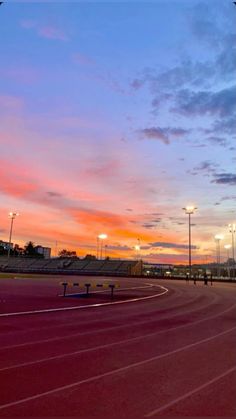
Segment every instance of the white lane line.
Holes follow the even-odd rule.
[[[26,330],[18,330],[7,332],[5,330],[4,335],[8,337],[12,335],[16,336],[16,334],[28,334],[31,332],[35,332],[40,330],[40,332],[43,330],[48,331],[51,329],[55,330],[56,329],[61,329],[70,326],[76,326],[77,328],[84,325],[91,324],[91,320],[86,322],[78,323],[74,321],[72,322],[68,322],[59,324],[49,325],[41,327],[37,327],[29,328]],[[194,312],[199,311],[212,305],[217,301],[219,301],[219,296],[214,296],[214,299],[207,303],[202,306],[198,306],[198,308],[193,310],[187,310],[180,313],[183,315]],[[98,331],[112,330],[116,328],[126,328],[132,326],[136,326],[149,323],[149,321],[144,321],[140,322],[131,322],[128,324],[123,324],[119,326],[111,327],[105,329],[101,329]],[[187,305],[195,303],[199,300],[199,296],[189,301]],[[163,320],[179,316],[179,313],[176,313],[170,317],[165,316],[161,318]],[[122,319],[124,316],[119,315],[119,317],[113,315],[112,320]],[[183,305],[183,304],[175,306],[179,310]],[[91,334],[91,332],[85,332],[85,334]],[[95,322],[98,323],[98,321]]]
[[[168,403],[150,412],[143,417],[151,417],[158,413],[159,413],[165,410],[181,401],[202,390],[212,384],[213,384],[228,375],[235,371],[236,371],[236,366],[234,366],[223,373],[212,379],[200,386],[175,399]]]
[[[37,327],[29,328],[26,330],[21,330],[5,332],[5,336],[9,336],[19,334],[25,334],[31,332],[35,332],[39,330],[41,331],[43,330],[47,331],[51,329],[58,329],[65,328],[65,326],[76,326],[77,328],[82,325],[89,324],[91,323],[91,321],[87,322],[78,323],[74,321],[72,322],[68,322],[59,324],[49,325],[41,327]],[[214,295],[214,298],[210,302],[210,304],[208,300],[207,304],[200,306],[196,309],[192,310],[186,310],[181,312],[181,316],[182,315],[194,312],[199,311],[212,305],[220,299],[219,295]],[[127,325],[115,326],[118,327],[128,327],[133,325],[146,324],[147,322],[146,320],[141,322],[134,322]],[[197,295],[194,299],[188,301],[187,305],[191,305],[197,302],[201,296]],[[123,316],[112,316],[112,320],[115,320],[124,318],[124,314]],[[175,306],[175,310],[181,308],[187,304],[181,304]],[[171,318],[179,316],[179,313],[175,313]],[[178,298],[180,294],[177,293],[177,296],[175,293],[172,297],[174,296]],[[166,320],[167,315],[161,318]],[[172,310],[173,308],[173,302],[171,302]],[[156,284],[151,284],[156,287]],[[114,328],[109,328],[110,331]],[[103,331],[106,329],[99,329]]]
[[[40,359],[36,360],[13,365],[6,367],[0,368],[0,372],[28,366],[41,363],[55,360],[64,358],[94,351],[104,349],[111,347],[118,346],[124,344],[149,338],[154,336],[185,327],[190,325],[191,324],[187,325],[183,325],[172,328],[166,329],[164,330],[143,335],[110,343],[93,347],[82,349],[75,351],[71,352]]]
[[[26,342],[14,345],[3,346],[0,348],[0,352],[1,350],[5,351],[6,349],[10,349],[22,347],[34,345],[43,343],[47,343],[60,340],[65,340],[80,336],[89,335],[95,331],[97,333],[107,332],[118,329],[121,329],[125,327],[124,325],[120,325],[120,326],[111,327],[98,330],[99,331],[93,330],[92,332],[88,332],[76,333],[65,336],[57,336],[53,338],[43,339],[42,340]],[[223,311],[215,315],[186,324],[156,332],[153,333],[157,334],[166,333],[166,332],[183,328],[189,327],[206,321],[209,320],[217,318],[236,307],[236,304],[235,304]],[[146,322],[141,322],[128,325],[126,327],[144,324],[148,323],[145,321]],[[174,319],[175,316],[170,317]],[[169,319],[168,317],[163,320]],[[203,308],[202,306],[201,309]]]
[[[66,385],[44,392],[22,399],[1,405],[0,406],[0,410],[14,406],[44,397],[55,393],[73,388],[83,384],[92,382],[102,378],[106,377],[138,367],[169,356],[194,347],[203,343],[208,342],[217,338],[233,331],[236,329],[236,327],[232,328],[211,337],[202,340],[182,347],[166,353],[152,357],[148,359],[134,363],[124,367],[109,371],[105,373],[101,374],[79,381]]]
[[[127,300],[112,302],[102,303],[92,304],[84,306],[75,306],[58,308],[50,309],[37,310],[27,311],[21,312],[7,313],[0,314],[0,317],[8,317],[24,315],[47,313],[65,311],[83,309],[94,307],[98,307],[122,304],[134,302],[141,301],[158,297],[163,295],[169,291],[168,289],[163,286],[158,285],[156,285],[164,290],[162,293],[155,294],[150,296],[131,299]]]

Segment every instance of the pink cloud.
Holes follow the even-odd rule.
[[[83,54],[79,53],[76,53],[72,55],[72,57],[73,61],[79,64],[84,65],[93,65],[95,64],[94,60],[93,60],[89,57]]]
[[[5,110],[7,111],[11,110],[14,111],[18,111],[22,109],[24,105],[24,103],[23,99],[15,96],[7,95],[1,95],[0,98],[0,104],[1,110]]]
[[[26,20],[22,20],[20,23],[21,27],[25,28],[26,29],[30,29],[36,26],[36,22],[32,20],[28,20],[30,19]]]
[[[31,20],[22,20],[20,23],[21,27],[28,30],[32,29],[36,30],[37,34],[42,37],[55,40],[59,40],[64,41],[68,40],[68,38],[63,30],[51,24],[49,25],[42,25],[39,23],[35,21]]]
[[[68,38],[63,31],[53,26],[44,26],[38,29],[38,34],[43,37],[45,38],[57,40],[66,41]]]
[[[7,78],[12,79],[20,83],[31,84],[39,80],[40,76],[40,75],[39,71],[35,68],[27,65],[21,66],[20,63],[17,67],[13,67],[3,68],[0,69],[0,75]]]

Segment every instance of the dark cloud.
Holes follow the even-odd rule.
[[[57,192],[49,191],[45,193],[50,197],[54,198],[55,197],[62,197],[62,194]]]
[[[214,180],[213,178],[212,183],[228,185],[232,186],[236,185],[236,174],[228,173],[219,173],[214,175]]]
[[[207,140],[211,144],[215,146],[216,145],[224,147],[227,147],[229,144],[229,140],[228,142],[225,138],[214,136],[210,136],[212,137],[208,137]]]
[[[154,223],[158,223],[162,221],[162,219],[160,218],[155,218],[157,219],[152,219],[151,222]]]
[[[236,136],[235,135],[236,133],[236,116],[235,114],[230,117],[223,120],[216,120],[211,130],[206,130],[206,133],[223,133]]]
[[[187,249],[190,247],[186,244],[180,244],[168,242],[156,242],[152,243],[149,243],[151,247],[169,248],[183,249]],[[197,247],[195,246],[191,246],[192,249],[197,249]]]
[[[236,200],[236,195],[226,195],[228,196],[223,196],[221,199],[221,201],[228,200]]]
[[[217,82],[222,80],[233,83],[235,79],[236,43],[236,34],[232,32],[227,34],[216,26],[214,22],[214,18],[209,17],[209,13],[199,15],[194,13],[191,24],[193,32],[199,40],[205,42],[217,51],[215,59],[202,61],[192,61],[188,58],[183,60],[176,66],[162,70],[151,68],[143,69],[140,73],[139,77],[137,77],[130,83],[131,87],[135,90],[141,89],[142,87],[147,86],[152,96],[151,104],[154,111],[158,111],[161,105],[174,98],[179,89],[186,90],[184,89],[199,88],[204,89],[215,88]],[[201,113],[204,112],[205,102],[210,100],[211,107],[215,105],[216,99],[219,103],[219,108],[215,109],[214,113],[224,114],[224,104],[225,92],[222,98],[218,92],[212,99],[206,96],[205,91],[193,94],[189,99],[201,101],[203,110],[196,109]],[[225,114],[229,111],[227,104],[231,98],[226,98],[226,105]],[[205,3],[206,9],[211,9]]]
[[[149,223],[146,223],[142,224],[142,228],[143,227],[147,229],[151,229],[156,227],[156,225],[154,224]]]
[[[216,169],[218,166],[219,165],[215,163],[208,160],[206,161],[201,162],[198,166],[195,167],[195,170],[200,171],[198,172],[204,171],[211,172],[209,173],[214,173]]]
[[[149,215],[156,216],[161,216],[165,214],[161,213],[155,212],[156,213],[152,213]]]
[[[198,173],[203,173],[208,175],[216,172],[218,166],[219,165],[215,163],[208,160],[201,162],[200,164],[196,166],[191,170],[187,171],[187,173],[189,173],[195,176],[196,175],[200,174]]]
[[[131,87],[135,90],[137,90],[141,88],[145,82],[145,80],[139,79],[134,79],[130,84]]]
[[[216,67],[220,75],[224,76],[224,79],[230,79],[232,75],[235,79],[235,68],[236,46],[236,34],[230,34],[225,37],[224,37],[222,42],[224,47],[223,51],[219,54],[216,60]]]
[[[199,1],[196,5],[195,3],[190,11],[189,9],[188,19],[187,23],[192,33],[198,41],[208,45],[206,46],[214,47],[214,49],[222,47],[222,39],[225,35],[223,30],[222,25],[217,16],[220,12],[221,20],[226,18],[229,25],[229,17],[226,9],[223,10],[221,2],[214,1],[214,5],[213,8],[211,2]]]
[[[162,127],[149,127],[151,128],[146,128],[138,131],[144,137],[150,139],[154,139],[162,142],[166,144],[170,144],[170,137],[180,137],[185,135],[191,131],[189,130],[177,127],[172,128],[170,127],[160,128]]]
[[[208,114],[213,115],[218,115],[222,117],[229,117],[233,115],[236,109],[236,86],[232,86],[234,87],[227,88],[217,92],[206,91],[202,91],[196,92],[185,89],[179,91],[176,96],[176,106],[170,110],[174,111],[173,112],[189,116],[198,115],[204,115]]]
[[[124,245],[107,245],[107,249],[110,250],[126,251],[132,250],[132,248],[128,246]]]

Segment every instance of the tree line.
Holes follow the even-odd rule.
[[[28,241],[25,245],[24,247],[21,247],[17,244],[15,244],[13,248],[10,249],[10,256],[16,256],[14,257],[20,256],[27,257],[44,258],[44,256],[37,251],[37,247],[32,241]],[[0,256],[3,256],[8,254],[8,249],[5,244],[4,246],[1,242],[0,245]]]

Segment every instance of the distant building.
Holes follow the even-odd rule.
[[[9,242],[4,241],[0,240],[0,246],[4,248],[6,251],[9,247]],[[13,243],[10,243],[10,249],[13,249]]]
[[[51,248],[42,246],[40,245],[36,246],[35,245],[35,249],[38,254],[43,255],[43,256],[45,259],[49,259],[51,256]]]
[[[165,274],[169,275],[173,270],[173,266],[172,264],[158,263],[143,263],[143,274],[146,276],[164,276]]]

